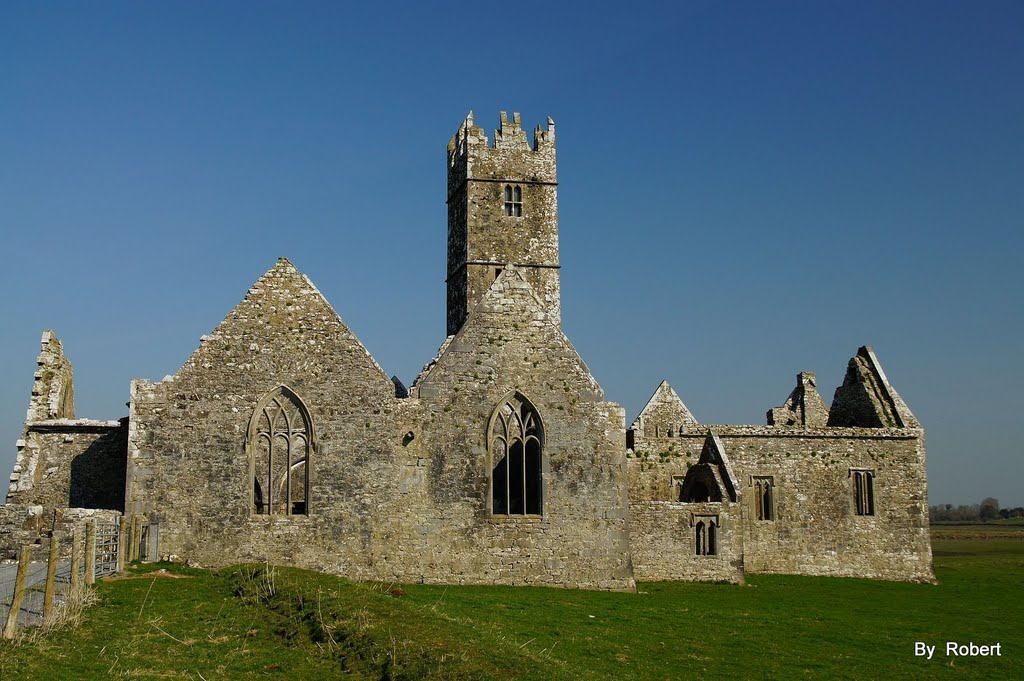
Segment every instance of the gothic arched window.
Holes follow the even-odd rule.
[[[250,478],[252,486],[252,512],[261,515],[308,515],[309,459],[314,443],[312,423],[307,409],[295,393],[286,387],[282,386],[273,390],[261,399],[254,412],[248,431],[247,448],[250,464]]]
[[[489,445],[491,468],[491,510],[494,515],[541,515],[543,506],[542,468],[543,431],[539,416],[528,400],[518,392],[501,403],[492,416],[489,432]]]

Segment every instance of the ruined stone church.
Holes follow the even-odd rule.
[[[635,580],[742,580],[744,573],[783,573],[928,581],[932,578],[923,429],[890,383],[871,347],[859,348],[829,408],[818,395],[814,373],[802,373],[784,405],[768,410],[766,426],[699,424],[670,385],[663,382],[628,430],[623,408],[608,399],[561,328],[555,127],[551,118],[528,139],[517,114],[503,114],[491,141],[469,115],[448,143],[447,338],[408,389],[381,368],[310,280],[283,257],[262,275],[177,372],[158,382],[133,380],[127,417],[115,422],[75,417],[71,365],[53,332],[44,332],[32,396],[0,526],[55,509],[103,509],[160,520],[160,552],[210,566],[264,560],[342,574],[354,579],[461,584],[524,584],[617,590],[634,589]]]

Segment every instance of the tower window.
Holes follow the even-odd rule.
[[[855,470],[851,469],[850,474],[853,480],[853,487],[855,510],[857,515],[871,516],[875,515],[873,488],[873,479],[875,474],[873,470]]]
[[[523,213],[522,198],[522,189],[520,186],[506,185],[504,191],[504,212],[506,216],[522,217]]]

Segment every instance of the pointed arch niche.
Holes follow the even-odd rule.
[[[309,459],[315,448],[313,425],[308,409],[294,391],[283,385],[268,392],[258,403],[249,424],[246,446],[249,463],[249,476],[252,492],[250,507],[251,513],[257,515],[309,515]]]
[[[543,455],[544,439],[542,422],[536,409],[528,399],[518,392],[514,392],[499,403],[490,420],[489,429],[489,445],[491,474],[490,497],[492,514],[498,516],[516,516],[543,515]]]

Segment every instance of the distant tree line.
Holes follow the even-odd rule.
[[[973,521],[1002,519],[1024,517],[1024,507],[1006,508],[1001,508],[998,499],[991,497],[987,497],[979,504],[953,506],[952,504],[944,504],[929,506],[929,516],[931,521]]]

